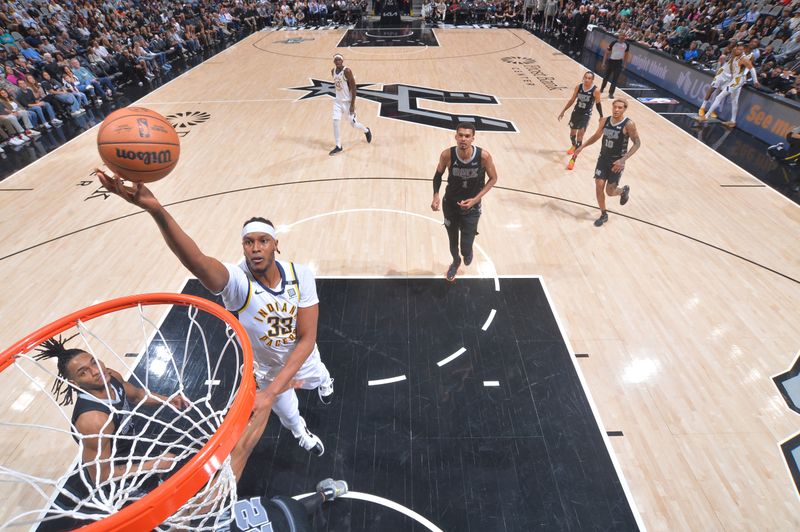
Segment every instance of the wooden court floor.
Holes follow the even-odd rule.
[[[800,530],[800,499],[778,445],[800,431],[800,418],[787,407],[771,378],[791,366],[800,347],[800,208],[769,188],[733,187],[758,181],[632,98],[627,115],[636,122],[644,146],[628,163],[622,181],[632,186],[631,202],[621,208],[612,200],[610,222],[598,230],[592,176],[599,145],[587,149],[572,172],[566,171],[569,126],[555,118],[584,69],[523,30],[437,30],[440,47],[386,48],[335,48],[345,30],[300,32],[266,33],[255,34],[148,95],[138,104],[177,117],[183,152],[175,172],[151,188],[206,253],[233,263],[240,255],[238,232],[244,219],[263,214],[279,226],[281,257],[310,264],[319,276],[441,275],[450,261],[440,213],[430,212],[431,180],[440,151],[452,144],[454,132],[395,118],[409,115],[405,100],[357,101],[358,118],[374,130],[373,143],[343,123],[344,152],[332,158],[331,98],[293,89],[329,80],[333,53],[341,52],[364,90],[407,92],[402,86],[494,96],[498,103],[455,104],[419,99],[418,107],[441,113],[470,114],[513,123],[515,132],[478,132],[476,143],[492,153],[499,173],[498,186],[485,198],[478,242],[485,253],[461,274],[542,275],[573,350],[590,355],[578,361],[605,428],[623,433],[610,441],[645,527],[652,530]],[[6,346],[44,323],[97,301],[140,292],[180,290],[187,273],[167,249],[151,219],[117,198],[107,198],[89,172],[98,162],[95,128],[0,183],[0,276],[2,287],[0,345]],[[40,458],[47,450],[20,435],[25,447],[4,440],[5,448]],[[4,386],[2,403],[12,402],[18,391]]]

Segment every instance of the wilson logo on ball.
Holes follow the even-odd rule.
[[[172,159],[172,155],[169,150],[153,151],[148,152],[127,150],[116,148],[116,155],[118,159],[137,160],[146,165],[155,163],[160,164],[169,163]]]

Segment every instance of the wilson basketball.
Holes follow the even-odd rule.
[[[149,109],[138,107],[127,107],[116,111],[107,116],[100,126],[97,139],[97,143],[100,156],[111,171],[127,180],[137,182],[152,182],[165,177],[177,164],[180,152],[179,138],[171,124],[161,115]]]

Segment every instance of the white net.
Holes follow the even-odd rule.
[[[55,359],[37,360],[34,351],[16,353],[13,364],[0,374],[4,417],[0,421],[0,490],[1,528],[52,530],[71,529],[104,519],[137,501],[163,485],[165,490],[171,478],[206,446],[222,424],[243,382],[243,373],[252,380],[251,372],[242,372],[243,354],[233,329],[224,321],[194,306],[139,306],[79,322],[61,336],[76,335],[65,347],[79,349],[91,355],[91,364],[100,367],[99,361],[123,375],[139,391],[123,403],[117,390],[120,384],[100,378],[101,398],[67,381],[59,372]],[[186,494],[179,509],[156,529],[214,530],[226,525],[236,493],[236,480],[230,468],[230,459],[216,457],[198,467],[209,478],[195,494]],[[92,434],[82,433],[83,421],[75,420],[74,409],[80,400],[83,420],[102,412],[101,429]],[[69,387],[76,404],[61,405],[64,395],[56,396],[50,386],[59,382],[62,392]],[[93,401],[101,404],[96,408],[82,409]]]

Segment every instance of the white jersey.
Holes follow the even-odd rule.
[[[338,74],[334,68],[333,75],[333,79],[335,88],[336,100],[349,102],[351,99],[351,95],[347,79],[345,75],[345,71],[348,67],[344,67]]]
[[[226,308],[237,315],[240,322],[244,327],[253,346],[254,358],[259,367],[257,373],[273,378],[282,367],[296,345],[298,309],[312,306],[318,303],[315,281],[312,272],[305,266],[283,261],[275,261],[282,277],[277,287],[268,287],[255,280],[244,259],[238,265],[224,264],[229,272],[229,281],[221,293]],[[309,364],[319,358],[316,346],[305,363]]]
[[[752,54],[743,54],[735,61],[736,69],[730,84],[731,89],[741,89],[742,85],[746,82],[748,75],[748,71],[743,62],[745,59],[750,60],[752,65]]]
[[[715,77],[721,77],[732,78],[737,73],[738,69],[738,59],[733,56],[729,56],[718,69]]]

